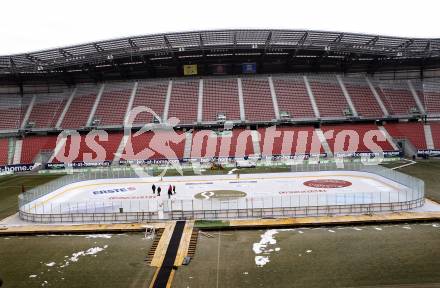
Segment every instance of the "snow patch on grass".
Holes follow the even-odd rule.
[[[275,229],[270,229],[272,230],[268,230],[260,236],[261,240],[257,243],[253,243],[252,250],[253,250],[255,254],[263,254],[268,255],[274,251],[278,251],[281,249],[277,247],[276,249],[270,248],[269,249],[268,245],[275,245],[277,242],[273,235],[279,234],[279,230]],[[270,260],[269,261],[269,256],[263,256],[257,255],[259,256],[255,256],[255,262],[257,266],[261,267],[267,264]]]
[[[268,256],[255,256],[255,262],[257,266],[262,267],[268,263],[270,262],[270,261]]]
[[[112,238],[112,235],[108,234],[89,234],[91,235],[86,235],[85,239],[86,238],[88,239],[92,239],[101,238],[108,239]]]

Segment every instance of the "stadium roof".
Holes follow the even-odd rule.
[[[240,61],[257,57],[264,58],[300,58],[315,59],[314,63],[320,63],[324,60],[334,59],[333,61],[348,63],[358,62],[391,61],[398,63],[409,61],[426,64],[427,60],[440,58],[440,39],[409,38],[334,32],[310,31],[302,30],[217,30],[159,34],[123,38],[27,53],[4,56],[0,56],[0,75],[23,75],[37,73],[69,72],[83,70],[97,69],[107,66],[127,66],[134,65],[155,66],[151,63],[167,63],[171,62],[178,66],[187,63],[218,63],[222,60],[236,57]]]

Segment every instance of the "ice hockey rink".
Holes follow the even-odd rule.
[[[376,174],[358,171],[320,171],[318,172],[299,172],[255,174],[204,176],[184,176],[159,178],[155,177],[89,180],[70,184],[26,204],[21,210],[36,214],[96,213],[147,212],[157,213],[159,219],[165,211],[218,210],[256,208],[313,207],[335,205],[350,205],[378,203],[394,203],[408,201],[415,197],[408,187]],[[171,185],[176,187],[176,193],[169,197],[167,188]],[[161,187],[161,194],[153,193],[152,188],[153,183],[157,187]]]

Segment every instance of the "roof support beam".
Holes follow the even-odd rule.
[[[134,40],[130,38],[129,37],[128,41],[131,47],[134,48],[138,49],[139,48],[136,43],[135,40]]]
[[[104,49],[96,43],[93,44],[94,48],[98,51],[96,52],[104,52]]]
[[[376,36],[374,37],[365,43],[365,45],[372,45],[374,46],[379,39],[379,36]]]
[[[414,43],[414,39],[409,39],[399,45],[397,48],[399,49],[403,49],[401,48],[405,49],[412,45]]]
[[[309,35],[310,34],[306,31],[301,37],[299,41],[298,40],[298,45],[303,46],[306,41]]]
[[[58,50],[58,51],[62,56],[66,58],[70,57],[74,57],[72,56],[74,55],[61,48],[59,49]]]
[[[39,62],[41,61],[38,57],[28,54],[26,54],[25,57],[32,62],[37,63],[35,62]]]
[[[343,37],[344,37],[345,34],[344,33],[340,33],[333,41],[333,43],[339,43],[341,42]]]
[[[269,50],[271,46],[272,36],[272,31],[270,31],[265,42],[265,46],[264,53],[268,52],[266,51]]]

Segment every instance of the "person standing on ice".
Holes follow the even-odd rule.
[[[170,184],[168,190],[168,196],[170,200],[172,193],[173,189],[172,191],[172,187]]]
[[[160,196],[161,191],[161,187],[159,186],[157,189],[157,195]]]
[[[177,186],[173,185],[173,193],[175,196],[176,192],[176,187]]]
[[[154,193],[155,195],[156,189],[156,187],[154,183],[152,186],[153,195]]]

